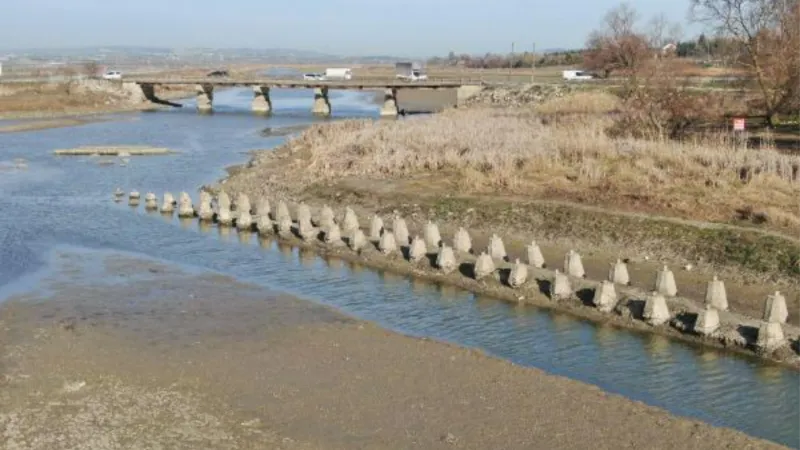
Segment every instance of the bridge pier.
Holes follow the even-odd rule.
[[[257,114],[266,115],[271,114],[272,106],[270,96],[270,86],[253,86],[254,96],[252,103],[252,111]]]
[[[318,87],[314,89],[314,102],[312,110],[312,114],[326,117],[331,115],[331,108],[328,96],[328,87]]]
[[[197,102],[197,108],[198,112],[203,113],[208,113],[212,111],[213,95],[213,91],[214,87],[210,84],[196,84],[195,89],[197,94],[196,98]]]
[[[384,103],[380,110],[380,116],[386,118],[390,118],[397,117],[399,113],[398,109],[396,96],[397,94],[397,89],[393,88],[386,88],[384,96]]]

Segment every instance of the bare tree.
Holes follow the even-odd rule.
[[[603,21],[604,26],[602,30],[592,32],[587,42],[587,51],[584,57],[584,64],[587,69],[597,71],[607,78],[613,71],[624,70],[634,72],[649,55],[650,51],[647,37],[637,32],[635,27],[639,15],[628,3],[623,3],[607,13]]]
[[[656,49],[661,49],[666,45],[671,43],[675,44],[680,41],[682,32],[679,24],[671,23],[663,13],[661,13],[651,19],[648,24],[648,35],[651,46]]]
[[[99,64],[95,61],[91,60],[84,63],[82,69],[83,75],[91,78],[97,76],[99,71]]]
[[[800,63],[800,7],[797,0],[692,0],[692,12],[696,20],[711,25],[723,34],[735,39],[744,51],[739,60],[751,73],[758,87],[761,108],[764,112],[768,126],[773,128],[775,115],[796,108],[799,103]]]

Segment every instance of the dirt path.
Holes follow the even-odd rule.
[[[271,293],[218,276],[186,274],[160,264],[121,257],[106,257],[101,284],[95,272],[83,270],[87,258],[64,255],[58,277],[40,284],[58,293],[56,297],[26,296],[0,306],[0,432],[7,448],[48,449],[95,448],[253,449],[462,448],[709,448],[780,448],[737,432],[680,418],[584,384],[494,359],[475,351],[397,335],[305,302]]]

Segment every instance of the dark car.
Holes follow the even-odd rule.
[[[228,77],[230,73],[226,70],[217,70],[211,72],[206,75],[209,77]]]

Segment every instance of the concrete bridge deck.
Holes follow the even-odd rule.
[[[362,78],[347,80],[307,80],[268,78],[154,77],[126,77],[122,83],[140,87],[145,97],[153,101],[157,101],[154,90],[156,85],[194,85],[197,93],[197,108],[199,112],[208,112],[212,110],[214,87],[252,87],[254,94],[252,106],[253,111],[262,114],[269,114],[273,110],[269,90],[273,88],[314,89],[314,103],[311,111],[316,115],[325,116],[331,115],[331,107],[328,95],[329,89],[362,90],[384,90],[384,103],[379,114],[384,117],[393,117],[398,115],[397,100],[397,91],[404,89],[426,89],[430,90],[449,89],[457,90],[458,103],[482,90],[484,83],[478,80],[462,79],[436,79],[421,81],[407,81],[395,79]]]
[[[218,78],[204,77],[185,78],[163,77],[125,77],[124,82],[155,85],[206,85],[226,87],[245,86],[262,86],[274,88],[316,88],[372,90],[393,88],[414,89],[453,89],[468,85],[481,85],[486,84],[478,79],[463,78],[459,79],[453,78],[431,79],[424,81],[406,81],[388,78],[360,78],[348,80],[312,80],[265,78],[234,78],[222,77]]]

